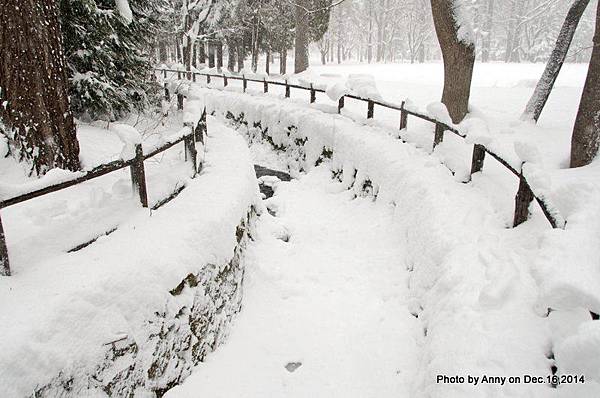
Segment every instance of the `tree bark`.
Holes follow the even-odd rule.
[[[270,75],[270,68],[271,58],[271,54],[270,50],[267,50],[266,55],[265,72],[268,75]]]
[[[204,41],[200,41],[198,44],[198,53],[199,63],[203,65],[207,64],[206,63],[206,54],[205,43]]]
[[[590,0],[575,0],[568,12],[559,34],[554,48],[542,76],[538,82],[533,94],[529,101],[521,118],[523,120],[532,120],[537,122],[548,99],[569,50],[571,43],[580,20]]]
[[[240,72],[243,70],[244,66],[245,54],[245,50],[243,42],[241,38],[237,51],[237,71]]]
[[[295,38],[295,64],[294,73],[300,73],[308,69],[309,65],[309,39],[308,34],[309,26],[308,15],[306,11],[310,7],[310,2],[306,0],[299,0],[295,8],[296,23]]]
[[[208,45],[208,58],[209,68],[214,68],[216,63],[216,49],[214,43],[209,42]]]
[[[18,148],[21,160],[26,159],[32,163],[32,173],[41,174],[54,167],[72,170],[79,170],[79,148],[73,116],[69,108],[68,85],[59,18],[58,3],[52,0],[3,0],[0,4],[0,72],[0,124],[0,134],[4,128],[11,142]]]
[[[573,132],[571,146],[571,156],[570,167],[578,167],[586,165],[592,162],[597,155],[600,142],[600,2],[597,7],[595,32],[593,41],[594,45],[590,62],[587,76]]]
[[[216,42],[216,62],[217,70],[220,72],[222,70],[223,64],[223,46],[221,41]]]
[[[227,45],[228,52],[228,56],[227,69],[231,72],[235,71],[236,60],[236,56],[235,47],[234,43],[230,42],[229,41]]]
[[[444,84],[442,101],[446,106],[454,124],[462,121],[468,112],[471,82],[475,58],[475,51],[474,44],[458,37],[458,26],[455,16],[455,7],[454,0],[431,0],[432,10],[435,28],[442,53],[444,64]]]
[[[251,67],[252,73],[256,73],[258,68],[259,48],[259,23],[258,15],[255,15],[253,20],[252,39]]]
[[[279,51],[280,57],[280,61],[279,70],[281,75],[285,75],[287,71],[287,49],[283,49]]]

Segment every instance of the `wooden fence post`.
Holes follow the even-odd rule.
[[[228,82],[227,75],[226,77],[224,73],[223,76],[223,81],[224,87],[227,87],[228,86]]]
[[[407,128],[408,114],[406,110],[404,109],[404,105],[405,103],[403,102],[401,107],[400,122],[400,130],[403,130]]]
[[[1,217],[0,218],[0,276],[10,276],[11,274],[10,270],[8,252],[6,243],[5,236],[3,229]]]
[[[184,98],[183,94],[178,93],[177,96],[178,110],[183,110],[183,106]]]
[[[438,145],[443,142],[444,134],[445,129],[443,125],[439,123],[436,123],[435,126],[434,140],[433,147],[434,148]]]
[[[263,81],[263,89],[264,93],[267,93],[268,91],[268,83],[266,79],[266,77]]]
[[[181,80],[182,78],[182,73],[179,69],[177,73],[178,73],[178,79]]]
[[[372,119],[374,116],[374,103],[371,99],[370,101],[369,99],[368,104],[367,119]]]
[[[201,117],[195,129],[194,133],[195,142],[200,142],[204,146],[204,135],[207,131],[206,112],[206,107],[204,107]],[[203,161],[201,160],[197,166],[197,173],[201,173],[203,166]]]
[[[476,173],[482,170],[483,168],[485,157],[485,147],[479,144],[475,144],[473,149],[471,169],[470,173],[471,177],[474,173]]]
[[[165,69],[163,69],[163,78],[166,79],[167,77],[167,70]]]
[[[140,201],[143,207],[146,208],[148,207],[148,202],[146,182],[145,178],[144,161],[142,146],[142,144],[136,144],[135,149],[135,158],[132,165],[130,167],[132,183],[134,190],[138,191]]]
[[[311,104],[315,102],[316,100],[316,93],[313,87],[313,85],[311,82],[310,87],[310,102]]]
[[[171,100],[171,98],[169,89],[168,85],[169,86],[168,82],[165,82],[164,85],[164,97],[167,102],[170,102]]]
[[[187,161],[191,162],[192,166],[193,172],[192,178],[197,175],[197,152],[195,144],[195,133],[193,127],[193,125],[189,125],[191,133],[184,136],[184,143],[186,158]]]
[[[206,115],[206,108],[204,108],[200,119],[196,127],[195,132],[195,141],[204,144],[204,134],[207,130]]]
[[[287,80],[285,82],[285,98],[290,98],[290,87]]]
[[[526,221],[528,217],[529,213],[529,204],[533,201],[534,197],[533,193],[527,182],[524,177],[520,174],[520,181],[518,190],[517,194],[515,198],[515,211],[514,216],[513,227],[515,227]]]
[[[195,83],[197,79],[197,75],[196,73],[192,73],[192,79],[194,83]]]
[[[192,74],[191,70],[188,70],[186,74],[186,79],[188,80],[192,80]]]
[[[211,83],[211,79],[210,75],[207,74],[206,77],[206,83],[209,84]]]
[[[247,80],[245,76],[245,75],[242,76],[243,84],[243,92],[245,93],[247,89]]]
[[[338,105],[338,114],[341,114],[341,112],[345,105],[345,98],[346,97],[342,96],[339,98]]]

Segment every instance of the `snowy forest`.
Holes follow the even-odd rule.
[[[130,398],[241,397],[468,397],[588,398],[600,396],[600,6],[599,0],[0,0],[0,397],[126,397]]]

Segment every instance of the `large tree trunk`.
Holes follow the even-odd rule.
[[[232,42],[228,42],[227,45],[228,53],[227,68],[231,73],[235,70],[236,61],[235,44]]]
[[[300,73],[308,69],[309,65],[309,19],[306,11],[310,6],[310,1],[306,0],[298,0],[295,9],[296,22],[295,39],[295,64],[294,73]]]
[[[283,49],[279,51],[280,59],[280,63],[279,70],[281,75],[285,75],[287,71],[287,49]]]
[[[459,27],[455,18],[455,10],[457,6],[454,0],[431,0],[432,10],[435,28],[442,53],[444,64],[444,85],[442,101],[446,106],[454,123],[458,123],[463,120],[468,111],[471,83],[475,58],[475,51],[474,44],[470,42],[465,42],[466,38],[459,38],[458,33]]]
[[[201,65],[205,65],[206,63],[206,54],[205,41],[200,41],[198,44],[198,54],[199,62]]]
[[[68,85],[58,10],[58,3],[52,0],[3,0],[0,4],[0,101],[0,133],[6,133],[18,150],[21,158],[32,162],[32,173],[42,174],[54,167],[72,170],[79,170],[79,148],[73,116],[69,108]]]
[[[209,41],[208,46],[208,60],[209,68],[215,68],[216,60],[216,49],[214,44]]]
[[[529,101],[521,118],[523,120],[532,120],[537,122],[552,90],[559,73],[566,57],[578,24],[590,0],[575,0],[568,12],[551,55],[542,76],[538,82],[533,94]]]
[[[216,62],[217,70],[220,72],[222,70],[223,64],[223,46],[221,41],[216,42]]]
[[[256,15],[253,20],[252,39],[251,67],[252,73],[256,73],[258,68],[259,48],[259,22],[258,15]]]
[[[600,142],[600,1],[597,9],[595,33],[593,41],[594,45],[587,75],[572,137],[571,156],[570,167],[577,167],[589,164],[597,155]]]
[[[244,69],[245,51],[244,45],[243,43],[243,39],[240,39],[240,40],[237,51],[237,71],[240,72]]]

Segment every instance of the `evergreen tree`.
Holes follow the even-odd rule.
[[[150,52],[158,33],[160,14],[166,10],[167,3],[163,0],[89,0],[61,0],[60,4],[65,50],[68,68],[72,109],[76,116],[96,119],[115,120],[134,110],[143,110],[158,97],[158,88],[153,79],[153,61]]]

